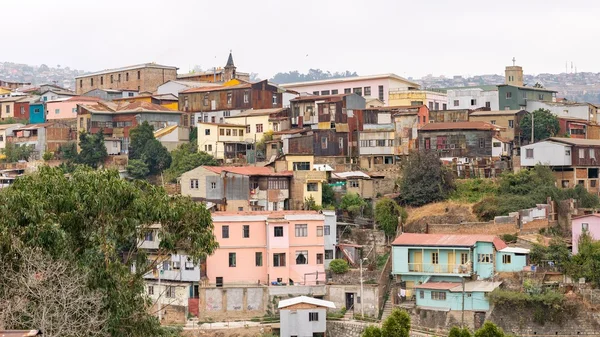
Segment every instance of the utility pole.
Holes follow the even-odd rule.
[[[534,114],[535,113],[531,112],[531,143],[534,143]]]
[[[360,293],[361,311],[361,317],[364,318],[364,308],[363,289],[363,269],[362,265],[363,261],[362,255],[362,251],[361,250],[360,267]]]
[[[462,282],[462,304],[461,323],[461,327],[465,328],[464,327],[464,320],[465,302],[465,281],[464,277],[461,278]]]
[[[163,271],[162,268],[159,268],[158,279],[158,294],[159,294],[157,302],[158,310],[158,316],[159,324],[161,324],[162,320],[161,303],[161,299],[162,295],[161,290],[161,275]]]

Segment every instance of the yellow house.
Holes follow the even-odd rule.
[[[389,106],[415,106],[426,105],[431,110],[447,110],[447,93],[440,91],[434,91],[433,89],[423,90],[396,90],[392,89],[389,93]]]
[[[312,198],[317,206],[322,204],[322,184],[327,181],[327,176],[325,171],[317,171],[314,167],[314,155],[287,155],[274,162],[275,172],[289,171],[293,171],[293,178],[291,181],[291,193],[290,208],[298,210],[303,208],[306,200]]]
[[[246,126],[242,125],[219,123],[197,123],[198,140],[198,150],[206,152],[212,155],[217,159],[227,162],[245,158],[248,145],[245,141],[246,137]]]
[[[3,87],[0,87],[0,98],[6,97],[10,96],[11,90]]]
[[[167,108],[171,110],[177,111],[179,106],[178,102],[178,98],[171,94],[164,94],[162,95],[144,95],[129,97],[115,99],[112,101],[119,102],[145,102],[157,104]]]
[[[226,122],[228,123],[240,125],[247,125],[246,135],[246,139],[255,143],[261,141],[265,132],[269,131],[274,132],[286,130],[290,127],[286,119],[280,118],[276,116],[285,110],[282,108],[274,108],[270,109],[256,109],[247,110],[235,116],[225,118]]]

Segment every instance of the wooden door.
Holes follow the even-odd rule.
[[[448,258],[447,265],[448,271],[446,272],[453,273],[456,265],[456,254],[453,250],[452,252],[448,252]]]
[[[414,254],[414,260],[412,266],[412,270],[409,266],[409,271],[411,271],[421,272],[422,270],[423,256],[421,251],[415,251]]]

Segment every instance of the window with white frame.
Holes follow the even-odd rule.
[[[198,189],[199,187],[199,180],[197,179],[191,179],[190,182],[190,188],[193,189]]]
[[[298,237],[307,237],[308,235],[308,233],[307,224],[296,224],[295,227],[295,236]]]
[[[483,263],[492,263],[493,261],[493,259],[492,254],[478,254],[478,262]]]
[[[301,251],[296,251],[296,264],[299,265],[308,264],[308,252],[307,250],[303,250]]]
[[[587,223],[582,223],[582,231],[588,231],[589,229],[589,224]]]
[[[309,315],[309,321],[319,321],[319,313],[317,312],[310,312]]]
[[[323,226],[317,226],[317,237],[322,237],[323,235]]]
[[[446,292],[436,291],[432,291],[431,294],[431,299],[434,300],[438,300],[445,301],[446,299]]]
[[[166,295],[164,295],[168,298],[175,298],[176,296],[176,290],[175,286],[166,286]]]
[[[358,188],[359,186],[359,181],[357,180],[350,180],[348,181],[349,187],[354,188]]]

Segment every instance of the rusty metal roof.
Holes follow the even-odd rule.
[[[598,139],[580,139],[576,138],[556,137],[552,137],[545,139],[548,141],[552,141],[566,144],[570,145],[581,146],[600,146],[600,140]]]
[[[154,103],[138,101],[132,102],[121,101],[117,102],[98,101],[96,104],[78,104],[80,107],[93,113],[105,113],[109,114],[132,113],[167,113],[182,114],[182,112],[169,109],[163,106]]]
[[[131,70],[146,68],[153,68],[166,69],[177,70],[178,68],[174,66],[170,66],[162,65],[154,63],[146,63],[142,64],[134,65],[120,68],[107,69],[100,71],[77,76],[76,75],[75,79],[111,73],[124,71]]]
[[[450,130],[497,130],[502,129],[495,125],[485,122],[481,121],[475,121],[471,122],[453,122],[431,123],[427,124],[418,130],[427,131]]]
[[[480,117],[485,116],[502,116],[506,115],[510,116],[511,115],[515,115],[521,112],[521,111],[526,112],[528,112],[525,110],[500,110],[496,111],[477,111],[470,113],[470,116]]]
[[[275,114],[281,112],[285,110],[284,108],[271,108],[269,109],[252,109],[246,110],[234,116],[226,117],[227,118],[249,117],[256,116],[261,116]]]
[[[419,246],[442,247],[472,247],[478,242],[486,242],[493,243],[496,249],[499,250],[507,247],[506,243],[496,236],[490,235],[458,235],[436,234],[403,233],[391,245],[402,246]]]

